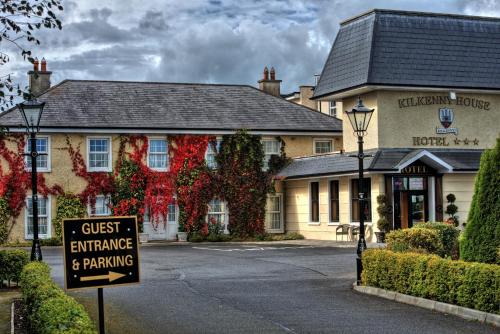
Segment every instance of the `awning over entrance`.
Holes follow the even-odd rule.
[[[365,153],[372,155],[364,160],[364,168],[366,172],[389,173],[399,173],[405,168],[417,161],[422,162],[440,173],[473,172],[478,170],[481,156],[483,150],[477,149],[434,149],[386,148],[388,149],[369,150]],[[342,175],[356,173],[358,169],[357,157],[350,157],[350,153],[335,153],[318,156],[315,156],[293,159],[292,163],[283,169],[277,176],[286,179],[291,179],[326,176],[333,175]]]
[[[451,172],[453,171],[453,167],[442,159],[428,151],[423,149],[421,150],[416,150],[409,153],[404,157],[396,167],[398,170],[400,172],[415,162],[420,161],[433,168],[438,172],[442,173]]]

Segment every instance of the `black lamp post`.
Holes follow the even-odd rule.
[[[38,221],[38,207],[37,184],[37,157],[40,155],[37,151],[36,135],[39,131],[39,125],[45,103],[43,102],[37,102],[36,99],[32,99],[17,105],[23,117],[27,131],[30,135],[30,151],[27,155],[31,156],[32,182],[32,206],[33,228],[33,240],[31,254],[31,261],[42,261],[42,254],[38,234],[39,230]]]
[[[372,116],[374,109],[370,109],[364,106],[360,98],[358,98],[358,104],[350,111],[345,111],[354,130],[354,135],[358,137],[358,154],[357,156],[359,164],[358,193],[359,209],[359,238],[357,248],[357,254],[358,256],[356,260],[357,276],[357,285],[360,285],[361,281],[362,264],[361,260],[362,252],[367,248],[365,238],[365,229],[364,222],[365,218],[364,213],[366,197],[365,197],[363,183],[363,172],[364,168],[363,163],[365,156],[363,152],[363,137],[366,135],[368,126]]]

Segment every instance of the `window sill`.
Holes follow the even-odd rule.
[[[148,166],[148,169],[149,167],[152,171],[163,172],[168,172],[169,170],[169,168],[153,168]]]
[[[330,222],[326,225],[331,226],[338,226],[342,224],[339,222]]]
[[[37,173],[50,173],[51,171],[51,169],[41,168],[37,167]],[[27,172],[31,172],[31,168],[26,168],[25,171]]]
[[[90,173],[97,172],[112,172],[112,169],[88,169],[89,174]]]
[[[39,239],[49,239],[50,237],[48,235],[44,234],[40,234],[38,235]],[[32,241],[33,239],[33,235],[27,235],[26,237],[25,235],[25,240],[29,240]]]
[[[349,224],[353,226],[358,226],[361,224],[358,222],[350,222]],[[370,226],[374,224],[371,222],[364,222],[364,224]]]
[[[308,225],[314,226],[318,226],[321,225],[321,222],[308,222]]]

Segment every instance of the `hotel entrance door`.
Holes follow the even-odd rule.
[[[428,221],[428,205],[427,182],[427,177],[394,177],[394,224],[396,229],[401,228],[409,228],[418,223]]]

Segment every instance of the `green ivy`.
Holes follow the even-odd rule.
[[[70,193],[67,193],[62,195],[57,196],[56,215],[53,221],[54,226],[57,240],[61,240],[62,236],[62,220],[66,218],[82,218],[86,216],[86,207],[78,196]]]
[[[11,216],[7,200],[3,198],[0,198],[0,244],[7,242],[9,231],[9,226],[10,216]]]
[[[228,204],[229,214],[229,230],[232,235],[243,237],[264,233],[264,223],[267,194],[274,190],[272,178],[277,169],[284,165],[285,156],[283,150],[281,157],[276,157],[270,160],[270,167],[267,171],[263,171],[264,152],[260,136],[251,135],[246,130],[239,130],[236,134],[223,136],[219,152],[216,158],[221,186],[221,194]]]

